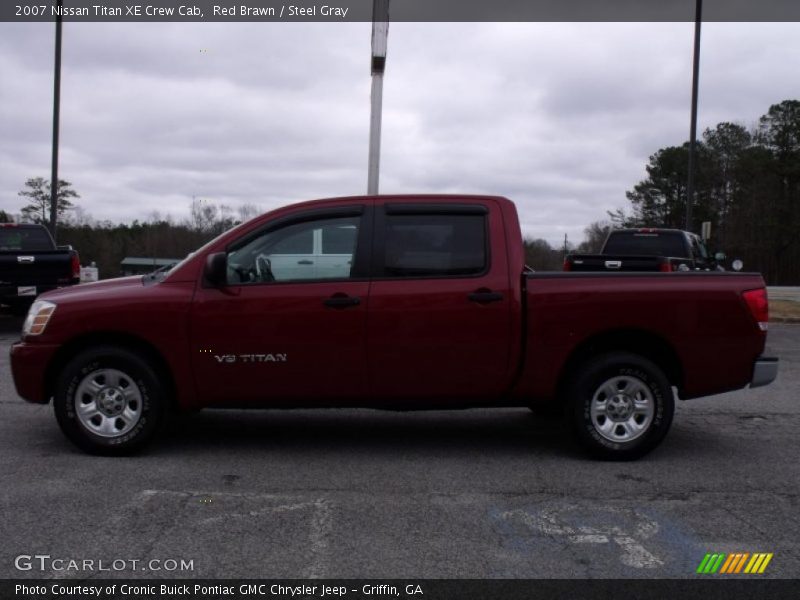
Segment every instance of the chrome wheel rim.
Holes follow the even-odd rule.
[[[592,424],[597,432],[604,438],[613,442],[629,442],[638,438],[644,434],[652,423],[655,411],[655,401],[651,389],[641,379],[631,376],[615,376],[601,383],[593,394],[590,411]]]
[[[131,431],[141,419],[143,407],[142,394],[132,377],[121,371],[107,368],[94,371],[83,378],[78,385],[75,394],[75,408],[80,423],[89,431],[102,437],[111,438],[123,435]]]

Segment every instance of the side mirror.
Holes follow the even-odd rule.
[[[204,277],[213,287],[224,287],[227,283],[227,254],[223,252],[211,254],[207,256],[204,271]]]

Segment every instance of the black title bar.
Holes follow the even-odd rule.
[[[711,578],[680,580],[506,580],[430,580],[398,579],[376,580],[256,580],[72,579],[36,579],[0,580],[0,595],[3,599],[34,600],[81,600],[91,598],[99,600],[154,600],[170,599],[193,600],[251,600],[256,599],[287,600],[314,599],[385,600],[399,598],[403,600],[529,600],[567,598],[574,600],[592,599],[645,600],[665,598],[687,600],[733,600],[759,598],[795,598],[798,580],[774,580],[754,578],[715,577]]]
[[[152,0],[139,3],[133,0],[4,0],[0,4],[0,21],[11,22],[54,21],[59,14],[64,21],[107,22],[367,22],[372,20],[372,2],[368,0],[341,0],[321,1],[295,0],[288,2],[265,0]],[[695,0],[390,0],[389,10],[390,22],[687,22],[695,19]],[[703,0],[703,20],[714,22],[751,22],[800,21],[800,3],[796,0]]]

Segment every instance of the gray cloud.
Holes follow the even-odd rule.
[[[183,218],[193,195],[228,204],[256,203],[263,209],[309,198],[361,193],[365,190],[369,107],[370,24],[67,24],[64,28],[61,172],[83,194],[80,203],[95,219],[141,220],[154,211]],[[516,200],[526,234],[560,244],[565,233],[577,243],[585,226],[626,203],[624,193],[643,176],[647,157],[662,146],[680,143],[688,138],[692,23],[570,24],[433,24],[393,23],[390,28],[384,109],[381,187],[383,192],[457,192],[503,194]],[[751,124],[773,103],[798,96],[795,70],[800,61],[800,24],[704,24],[701,84],[700,129],[726,119]],[[16,194],[28,176],[49,176],[53,25],[1,23],[0,32],[0,208],[17,213],[22,204]]]

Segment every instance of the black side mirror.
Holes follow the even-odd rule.
[[[223,252],[208,254],[204,269],[204,277],[213,287],[224,287],[227,283],[227,254]]]

